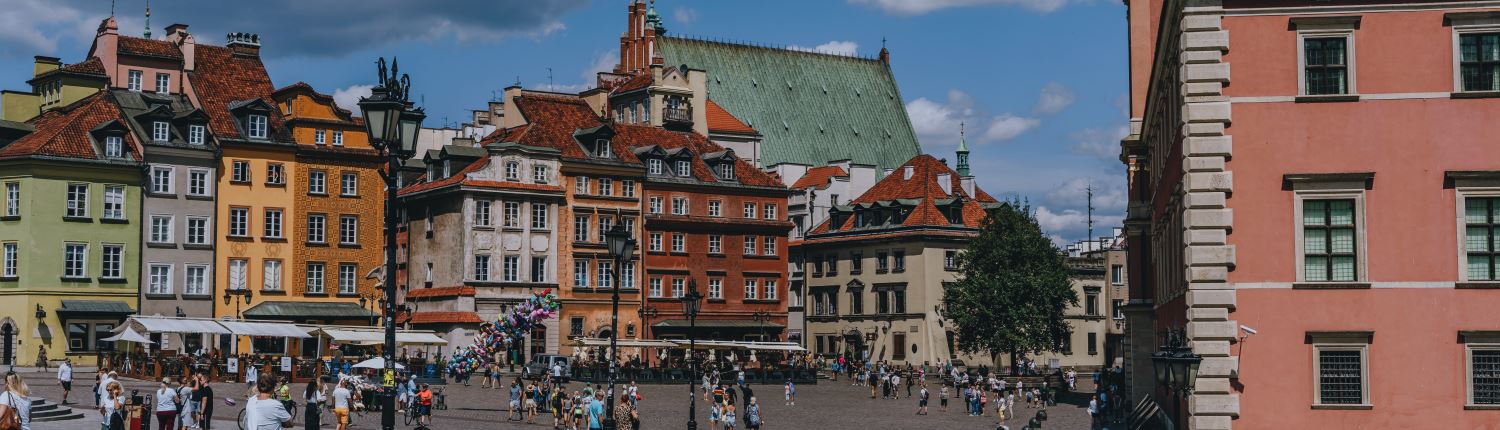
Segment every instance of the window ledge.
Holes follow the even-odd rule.
[[[471,228],[474,230],[483,231],[493,231],[496,229],[492,226],[485,226],[477,225]]]
[[[355,199],[360,198],[360,196],[356,194],[353,195],[349,194],[340,194],[339,197],[344,198],[348,198]]]
[[[328,242],[314,241],[305,241],[303,245],[310,247],[316,247],[325,248],[329,246]]]
[[[1300,95],[1295,97],[1295,102],[1300,103],[1338,102],[1355,102],[1360,100],[1359,94],[1332,94],[1330,95]]]
[[[357,249],[361,248],[360,244],[354,243],[341,243],[337,246],[340,248]]]
[[[782,301],[779,299],[746,299],[741,301],[742,303],[749,304],[777,304]]]
[[[325,192],[308,192],[308,195],[313,196],[321,197],[325,197],[329,195]]]
[[[1473,281],[1469,282],[1459,282],[1455,284],[1455,289],[1500,289],[1500,281]]]
[[[182,247],[183,249],[202,250],[210,250],[214,249],[213,244],[183,244]]]
[[[1310,409],[1317,410],[1369,410],[1373,409],[1373,405],[1369,404],[1313,404]]]
[[[261,289],[260,292],[263,295],[267,295],[284,296],[288,293],[284,290],[275,290]]]
[[[61,281],[66,282],[92,282],[92,278],[88,277],[75,277],[63,276],[60,277]]]
[[[185,198],[189,200],[212,201],[215,199],[212,195],[196,195],[188,194]]]
[[[1318,290],[1341,289],[1370,289],[1372,284],[1365,282],[1299,282],[1292,285],[1292,289]]]
[[[1466,410],[1500,410],[1500,405],[1492,404],[1486,404],[1484,405],[1465,405],[1464,408]]]
[[[147,293],[143,296],[148,299],[159,300],[168,300],[175,299],[176,295],[173,293]]]
[[[87,217],[82,217],[64,216],[62,219],[66,222],[75,222],[92,223],[94,219]]]
[[[1500,98],[1500,91],[1461,91],[1451,93],[1450,97],[1454,99],[1466,99],[1489,98]]]
[[[312,297],[325,298],[330,295],[325,292],[306,292],[302,295],[305,297]]]
[[[18,281],[20,277],[16,276],[0,276],[0,282],[11,282]]]
[[[361,297],[356,293],[337,293],[336,296],[338,298],[356,298]]]
[[[127,278],[119,277],[98,277],[98,282],[102,284],[124,284],[128,282]]]
[[[20,220],[22,216],[16,215],[10,215],[8,216],[0,216],[0,221],[11,221]]]
[[[127,224],[129,223],[128,219],[122,218],[101,218],[98,222],[105,224]]]
[[[148,197],[166,199],[175,199],[179,197],[179,195],[175,193],[171,192],[156,192],[148,191],[144,193]]]
[[[720,298],[716,299],[706,299],[707,302],[721,304],[726,303],[726,299]]]
[[[271,182],[266,182],[264,185],[268,187],[273,187],[284,188],[287,184],[284,182],[275,183]]]
[[[282,236],[277,236],[273,237],[269,236],[262,236],[261,239],[262,242],[270,242],[283,243],[288,242],[286,238]]]
[[[178,248],[177,244],[169,242],[148,242],[146,247],[153,248],[174,249]]]
[[[185,293],[181,295],[181,299],[186,300],[212,300],[213,296],[209,294],[191,294]]]

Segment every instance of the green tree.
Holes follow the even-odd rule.
[[[1059,351],[1070,334],[1070,328],[1064,317],[1064,310],[1079,303],[1069,281],[1069,273],[1062,253],[1041,230],[1029,205],[1012,200],[988,211],[980,233],[959,256],[960,275],[957,281],[945,285],[943,301],[946,308],[945,316],[956,325],[956,339],[959,349],[968,353],[988,353],[993,359],[1005,353],[1014,367],[1020,354]]]

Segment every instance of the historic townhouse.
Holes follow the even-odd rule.
[[[642,292],[638,274],[643,263],[639,251],[629,263],[617,268],[605,245],[605,233],[619,224],[632,233],[640,231],[643,166],[630,150],[616,140],[614,128],[601,119],[583,97],[526,91],[513,87],[506,89],[508,127],[484,139],[487,144],[508,142],[552,148],[561,156],[561,179],[567,199],[559,218],[559,255],[563,258],[556,263],[562,304],[560,319],[567,339],[610,336],[611,297],[617,288],[620,293],[620,329],[622,338],[643,338],[639,315]],[[583,96],[602,101],[603,90],[593,90]],[[561,353],[573,354],[573,345],[564,341]],[[524,126],[513,124],[525,120]]]
[[[451,345],[470,345],[480,323],[490,321],[536,293],[558,289],[558,267],[563,254],[559,251],[560,212],[565,193],[560,183],[558,150],[501,141],[481,147],[448,145],[424,154],[426,173],[400,191],[408,221],[408,288],[405,296],[417,309],[402,322],[442,332]],[[558,321],[549,320],[512,349],[532,353],[557,352],[559,347]]]
[[[0,122],[0,258],[0,328],[12,328],[14,351],[34,353],[38,344],[46,346],[51,357],[69,357],[80,363],[93,364],[95,351],[113,349],[115,343],[103,341],[134,307],[141,282],[141,144],[107,91],[96,91],[93,95],[47,111],[24,123]]]
[[[0,120],[24,122],[51,108],[69,105],[81,99],[95,94],[101,89],[108,88],[109,80],[102,63],[97,57],[90,57],[79,63],[64,65],[58,57],[36,56],[33,71],[33,78],[27,82],[33,90],[26,92],[0,89]]]
[[[1202,429],[1255,428],[1480,428],[1494,425],[1499,404],[1500,325],[1491,315],[1499,303],[1495,247],[1500,213],[1500,156],[1491,131],[1500,110],[1494,98],[1500,83],[1500,4],[1489,1],[1428,3],[1290,1],[1273,4],[1235,0],[1187,1],[1129,2],[1133,133],[1122,144],[1131,184],[1128,220],[1130,381],[1137,400],[1148,395],[1166,406],[1181,401],[1180,424]],[[1203,359],[1188,399],[1154,386],[1149,355],[1161,341],[1152,332],[1183,327],[1192,350]]]
[[[868,191],[876,182],[876,170],[875,166],[854,164],[848,160],[838,160],[824,166],[812,167],[784,162],[769,170],[790,183],[793,192],[788,201],[787,216],[796,225],[789,235],[789,276],[788,301],[789,321],[788,340],[800,343],[811,350],[811,346],[803,336],[807,329],[806,310],[807,289],[805,267],[808,256],[807,251],[802,245],[807,232],[826,220],[830,209],[838,205],[844,205]]]
[[[958,354],[952,332],[941,315],[942,285],[957,277],[957,256],[977,234],[987,208],[999,203],[976,185],[967,170],[966,153],[961,153],[957,172],[933,156],[922,155],[909,160],[852,201],[825,209],[827,220],[812,229],[800,245],[806,255],[807,300],[807,342],[814,353],[849,356],[855,359],[888,360],[900,363],[935,364],[940,360],[963,359],[969,366],[993,365],[989,357]]]
[[[375,280],[366,278],[371,271],[380,268],[384,258],[381,236],[384,219],[385,187],[380,173],[384,160],[369,143],[363,124],[348,111],[338,107],[330,96],[319,93],[307,84],[299,82],[277,90],[271,95],[296,146],[294,166],[286,167],[292,179],[292,205],[285,215],[285,229],[296,231],[297,240],[290,242],[292,257],[284,270],[288,280],[286,296],[267,301],[245,311],[247,318],[366,324],[377,314],[380,295]]]

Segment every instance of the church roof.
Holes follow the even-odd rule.
[[[832,160],[851,159],[854,163],[893,168],[919,154],[920,149],[891,70],[880,60],[675,37],[657,38],[656,46],[666,64],[706,70],[708,91],[713,101],[763,135],[762,165],[789,163],[823,165]]]

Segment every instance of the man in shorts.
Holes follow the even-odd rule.
[[[336,420],[337,430],[347,430],[347,426],[349,425],[350,401],[352,394],[347,386],[346,380],[340,380],[332,393],[333,401],[333,410]]]
[[[430,384],[424,383],[421,386],[421,390],[417,395],[417,402],[419,427],[425,427],[430,423],[431,419],[433,399],[434,394],[430,388]]]

